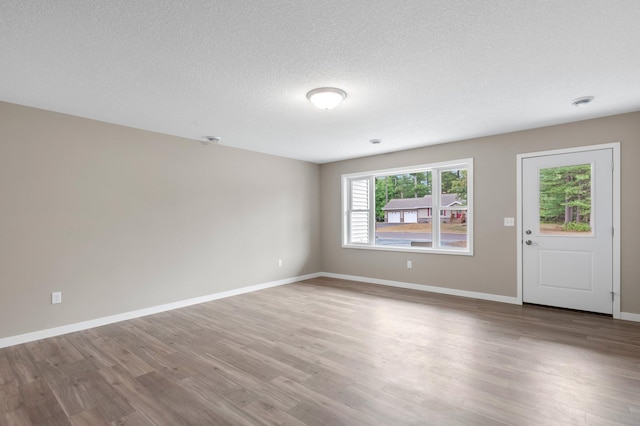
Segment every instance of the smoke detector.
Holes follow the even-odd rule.
[[[219,143],[221,139],[220,137],[212,136],[204,136],[205,141],[203,142],[206,144],[210,143],[215,144],[219,144]]]
[[[587,96],[575,99],[570,103],[574,106],[578,108],[586,106],[594,100],[594,96]]]

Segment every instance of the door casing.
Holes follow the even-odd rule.
[[[614,234],[613,235],[613,290],[614,294],[613,307],[613,318],[621,319],[620,306],[621,295],[620,290],[620,142],[611,143],[537,152],[526,153],[517,155],[517,239],[516,243],[517,251],[517,299],[520,304],[523,304],[523,230],[522,226],[523,216],[522,199],[523,201],[522,172],[522,164],[524,159],[528,158],[605,149],[612,149],[613,153],[613,202],[612,209]]]

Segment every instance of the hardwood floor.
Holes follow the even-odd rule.
[[[640,324],[605,317],[532,306],[516,306],[323,278],[305,281],[0,350],[0,425],[250,425],[259,424],[320,425],[484,425],[501,424],[524,425],[640,425]]]

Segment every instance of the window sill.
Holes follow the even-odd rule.
[[[416,253],[429,254],[451,255],[468,256],[473,256],[473,250],[459,249],[450,249],[440,248],[438,249],[422,247],[399,247],[375,245],[355,244],[342,244],[342,248],[353,249],[383,251]]]

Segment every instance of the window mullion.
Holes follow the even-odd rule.
[[[375,245],[375,239],[376,219],[375,214],[376,210],[375,183],[375,177],[370,175],[369,180],[369,245]]]
[[[433,169],[432,172],[432,248],[435,249],[439,248],[440,244],[440,224],[441,208],[440,204],[441,197],[440,174],[440,169]]]

